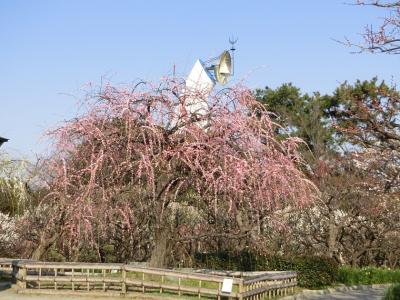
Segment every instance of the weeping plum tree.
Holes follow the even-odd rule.
[[[242,87],[224,90],[211,96],[208,100],[210,109],[205,115],[187,114],[184,106],[189,96],[185,91],[183,83],[175,79],[166,79],[158,86],[142,84],[132,88],[105,86],[100,91],[85,100],[87,111],[51,133],[56,142],[55,153],[46,163],[50,192],[39,207],[48,210],[48,221],[41,230],[43,237],[37,248],[61,238],[63,245],[73,252],[78,248],[81,240],[90,240],[95,246],[106,232],[116,235],[118,230],[123,230],[133,242],[132,247],[140,246],[150,248],[150,264],[155,267],[168,265],[168,254],[174,249],[174,237],[193,239],[210,235],[221,235],[234,238],[250,234],[253,225],[272,212],[285,206],[300,207],[314,198],[316,190],[297,167],[302,163],[297,151],[299,140],[292,138],[277,140],[274,135],[276,124],[272,123],[267,112],[258,104],[250,91]],[[196,230],[189,233],[176,225],[181,223],[175,209],[180,207],[191,208],[190,220]],[[232,225],[218,227],[218,215],[230,218]],[[43,254],[42,250],[34,256],[39,259]],[[205,99],[200,91],[196,97]],[[148,240],[148,245],[143,244],[143,239]]]

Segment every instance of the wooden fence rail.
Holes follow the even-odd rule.
[[[12,270],[12,260],[10,259],[0,259],[0,272],[8,274],[11,274]]]
[[[291,293],[297,284],[295,272],[210,272],[204,273],[200,271],[188,270],[182,271],[141,267],[130,264],[84,263],[60,263],[23,260],[12,260],[0,259],[0,272],[10,272],[19,293],[70,294],[78,294],[87,293],[101,295],[119,295],[123,296],[140,293],[156,294],[163,293],[180,296],[190,296],[207,299],[219,299],[224,298],[245,300],[266,299]],[[228,278],[233,286],[229,291],[223,291],[223,285]]]

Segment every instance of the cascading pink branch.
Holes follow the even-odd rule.
[[[297,167],[301,162],[296,146],[302,141],[292,138],[278,140],[275,136],[276,125],[248,89],[239,86],[213,94],[208,100],[210,109],[206,115],[188,115],[183,108],[188,96],[185,92],[183,83],[175,79],[166,79],[158,86],[143,83],[135,87],[116,88],[109,85],[102,87],[101,91],[85,100],[88,110],[82,115],[67,122],[61,127],[51,132],[56,141],[56,151],[48,163],[48,171],[52,176],[51,191],[46,200],[57,204],[64,213],[63,234],[67,240],[77,240],[92,235],[94,223],[106,227],[117,221],[130,228],[139,214],[153,214],[153,218],[161,220],[171,203],[185,201],[198,208],[212,211],[223,210],[232,215],[241,210],[269,213],[289,205],[302,207],[316,196],[316,189]],[[199,122],[205,119],[207,126],[200,127]],[[196,97],[205,98],[200,92]]]

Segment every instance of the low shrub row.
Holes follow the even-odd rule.
[[[391,286],[385,293],[383,300],[399,300],[400,298],[400,284],[396,284],[396,285]]]
[[[197,253],[195,267],[220,270],[249,271],[262,271],[266,270],[277,271],[282,271],[293,270],[298,272],[298,282],[299,286],[307,288],[320,288],[334,284],[336,282],[338,273],[338,265],[333,259],[321,257],[309,256],[294,257],[272,256],[262,256],[249,252],[245,252],[238,254],[233,254],[224,252],[218,253]]]
[[[396,283],[400,283],[400,269],[393,270],[385,268],[369,267],[361,268],[357,268],[342,266],[344,267],[339,268],[338,281],[346,285],[364,285],[375,284]]]

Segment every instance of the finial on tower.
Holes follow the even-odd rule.
[[[232,52],[236,50],[235,45],[237,43],[238,39],[239,38],[231,37],[229,38],[229,42],[231,45],[230,51],[232,51]]]

